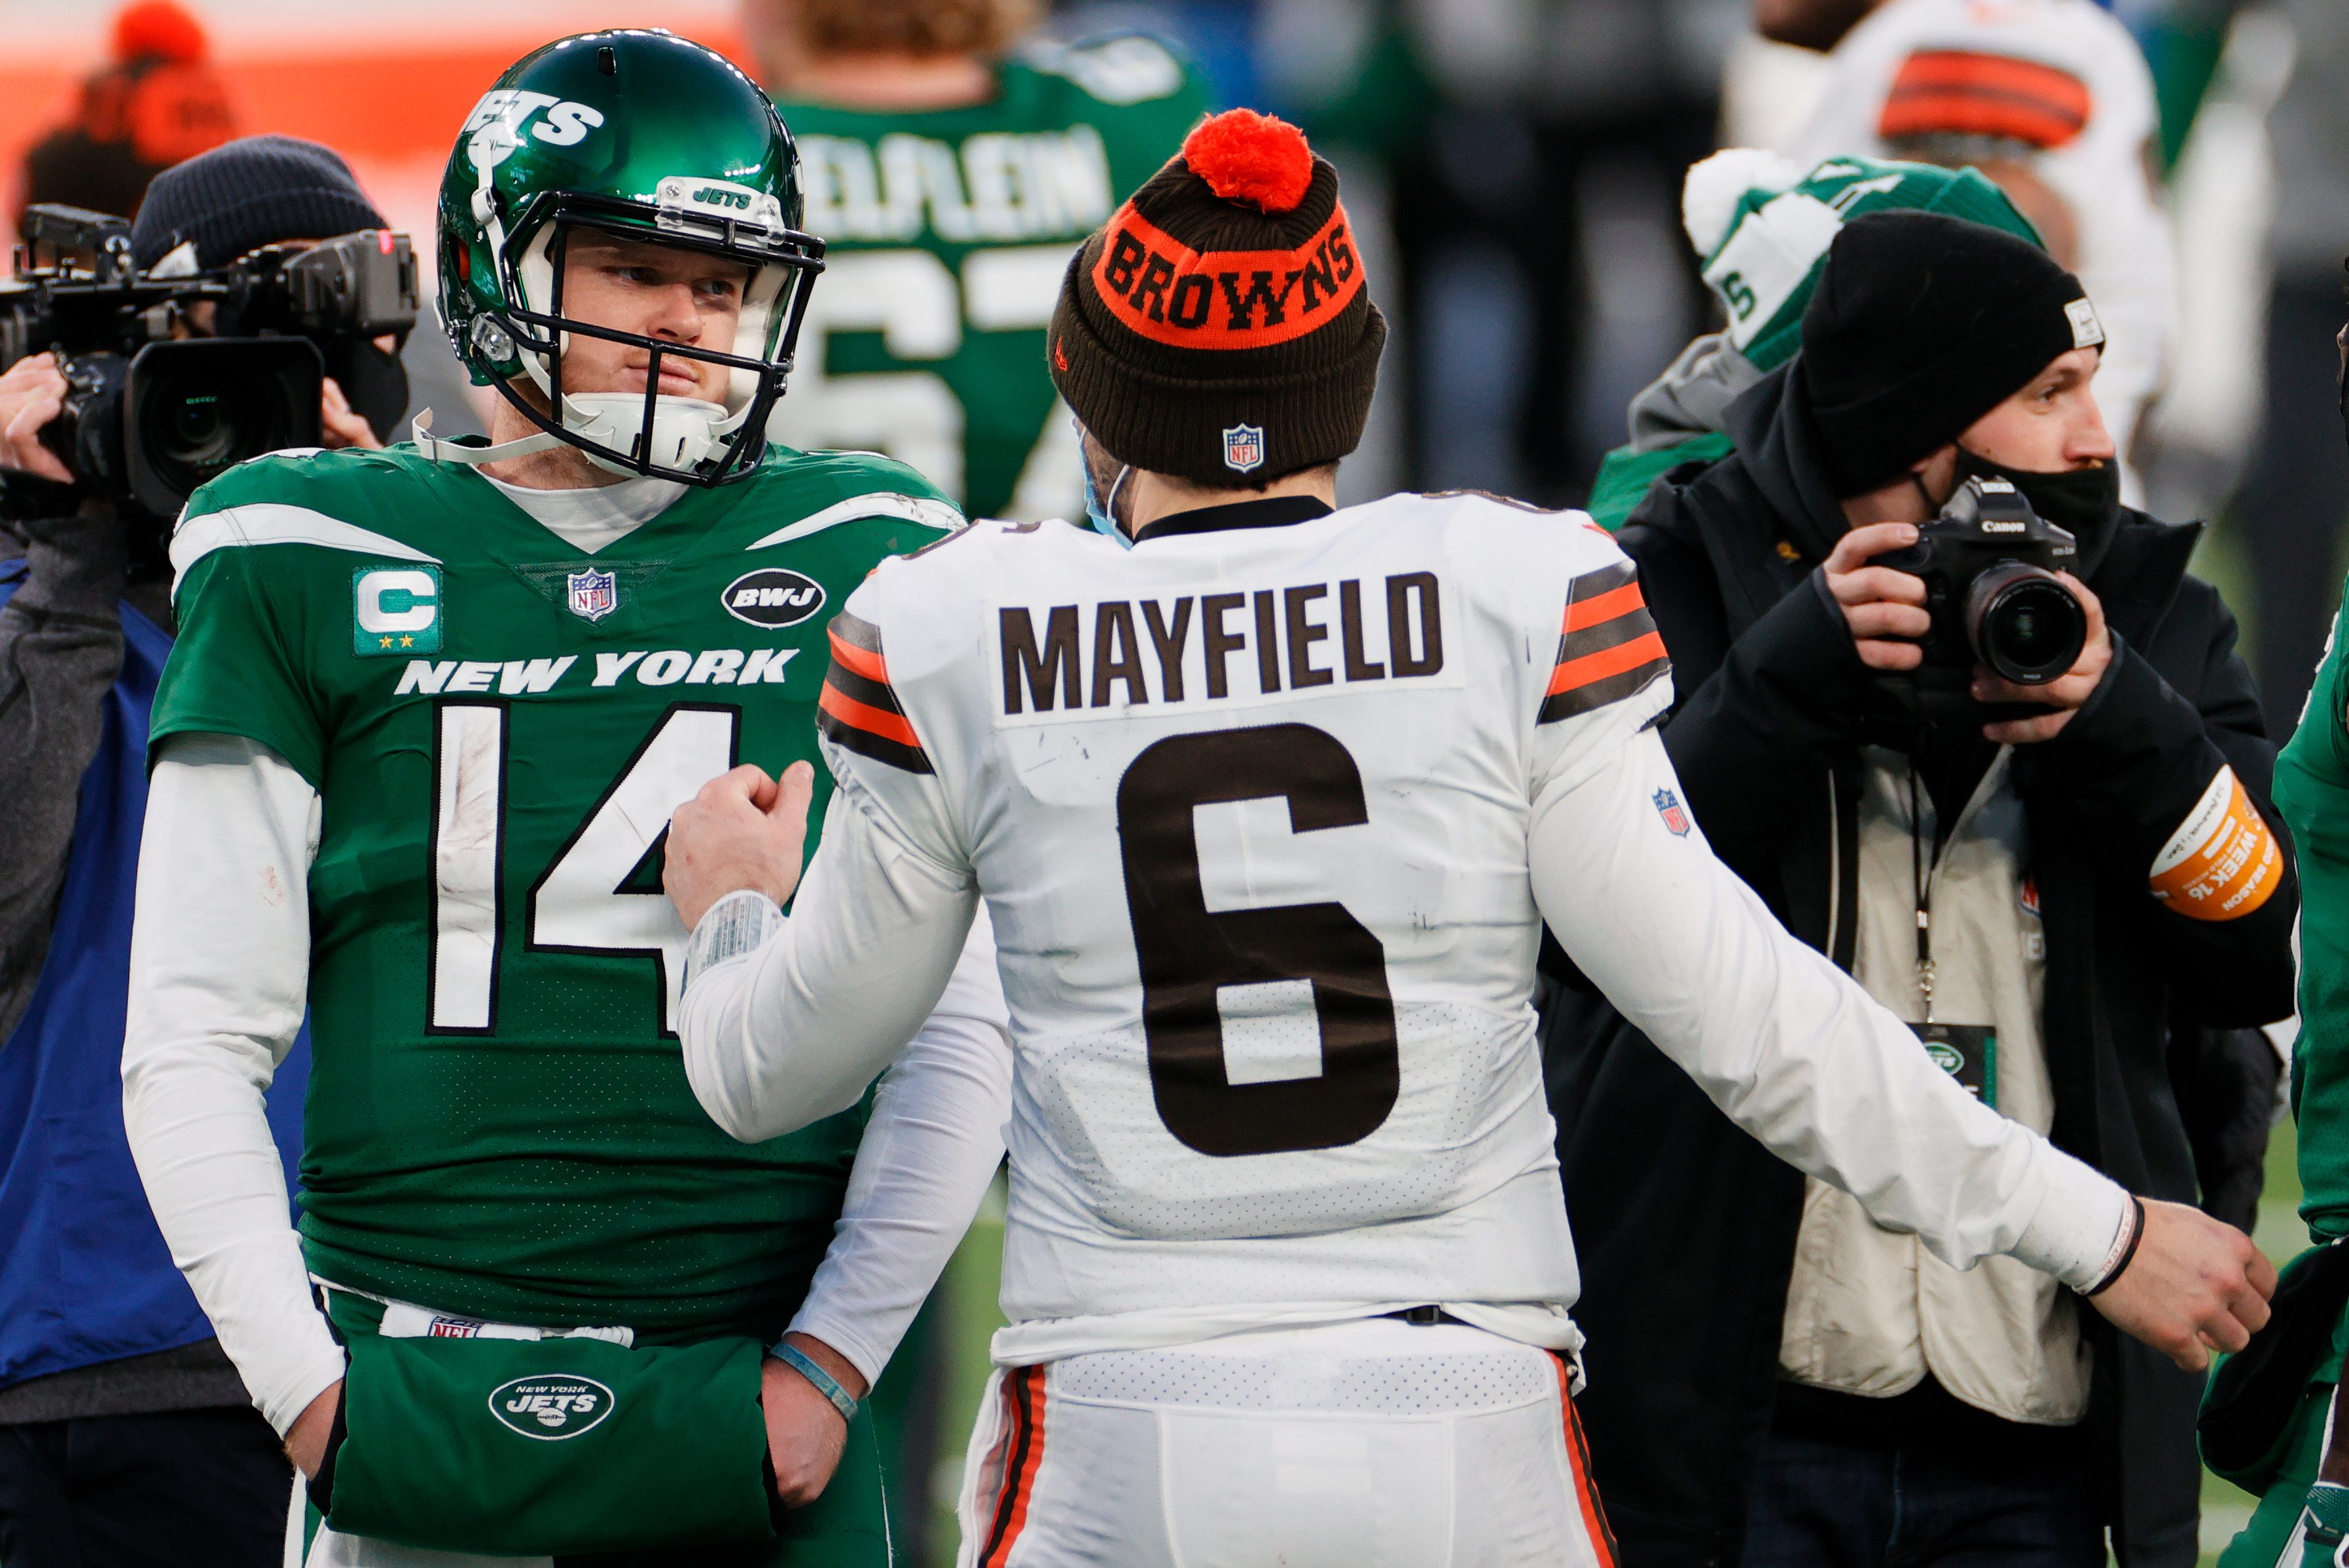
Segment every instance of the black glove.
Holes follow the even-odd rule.
[[[53,480],[19,469],[0,468],[0,519],[19,522],[69,519],[76,514],[81,500],[78,485]]]

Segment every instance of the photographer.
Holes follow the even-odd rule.
[[[0,846],[0,1559],[13,1568],[130,1563],[263,1564],[279,1560],[291,1470],[161,1241],[124,1140],[119,1076],[136,856],[144,809],[147,717],[172,626],[163,542],[170,519],[135,514],[93,496],[42,437],[59,418],[67,386],[50,354],[25,358],[0,375],[0,799],[10,802]],[[142,269],[181,251],[170,272],[216,266],[260,246],[384,225],[334,153],[285,138],[258,138],[226,145],[157,178],[131,236]],[[406,392],[378,373],[380,344],[328,349],[366,380],[365,399],[396,419]],[[329,379],[320,414],[327,444],[377,446],[376,433]],[[271,1109],[282,1152],[296,1147],[304,1059],[280,1073]],[[210,312],[198,308],[182,325],[207,335]]]
[[[2197,533],[2119,507],[2114,448],[2091,394],[2103,335],[2076,280],[2024,241],[1934,213],[1883,212],[1845,226],[1804,317],[1802,353],[1731,406],[1733,456],[1660,483],[1621,535],[1673,659],[1681,697],[1662,732],[1695,817],[1719,852],[1788,925],[1917,1026],[1935,1057],[1984,1099],[2145,1197],[2192,1202],[2195,1171],[2165,1060],[2171,1021],[2252,1026],[2291,1010],[2296,882],[2266,793],[2273,758],[2230,613],[2185,567]],[[1639,1563],[2104,1563],[2106,1528],[2124,1563],[2189,1565],[2196,1558],[2195,1378],[2102,1328],[2071,1295],[1993,1261],[1960,1274],[1739,1133],[1594,995],[1569,987],[1554,1016],[1553,1102],[1578,1109],[1560,1142],[1587,1287],[1578,1315],[1590,1338],[1588,1418],[1614,1526]],[[2077,542],[2063,583],[2077,607],[2078,653],[2035,685],[1992,676],[1969,647],[1968,579],[1940,513],[1964,488],[1960,511],[2023,500]],[[1997,521],[1975,539],[2046,539],[2022,521]]]

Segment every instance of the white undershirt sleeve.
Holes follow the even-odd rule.
[[[870,1121],[860,1144],[834,1239],[791,1327],[823,1340],[844,1356],[871,1383],[876,1380],[964,1236],[1002,1159],[1010,1109],[1012,1057],[991,929],[982,908],[940,1005],[880,1080]]]
[[[152,771],[139,871],[123,1069],[125,1130],[152,1209],[170,1250],[262,1413],[282,1435],[317,1394],[344,1375],[344,1357],[313,1303],[277,1150],[264,1114],[264,1094],[300,1029],[305,1007],[310,941],[305,880],[319,830],[318,796],[295,769],[271,749],[239,737],[194,733],[171,738]]]
[[[1621,743],[1601,765],[1554,782],[1533,800],[1530,860],[1536,902],[1561,944],[1619,1011],[1685,1069],[1722,1110],[1788,1162],[1853,1194],[1880,1224],[1918,1233],[1933,1253],[1958,1268],[2006,1253],[2080,1289],[2099,1282],[2133,1218],[2128,1197],[2118,1185],[1971,1098],[1927,1057],[1912,1032],[1822,955],[1793,937],[1687,824],[1675,834],[1659,803],[1683,798],[1659,736],[1649,729]]]
[[[728,1133],[747,1143],[777,1137],[851,1108],[938,1007],[962,959],[978,905],[976,882],[967,868],[947,867],[884,830],[852,789],[843,787],[833,795],[821,842],[797,892],[793,910],[754,951],[690,972],[678,1018],[688,1077],[701,1106]],[[705,913],[696,942],[726,916],[738,893]]]

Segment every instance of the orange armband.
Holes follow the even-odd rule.
[[[2282,880],[2283,861],[2280,845],[2230,768],[2222,767],[2155,861],[2149,879],[2149,892],[2178,913],[2199,921],[2227,921],[2248,915],[2261,907]]]

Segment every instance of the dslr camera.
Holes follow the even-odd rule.
[[[321,445],[320,391],[328,363],[383,335],[405,335],[417,316],[417,269],[408,235],[365,230],[309,245],[266,246],[212,272],[164,278],[136,272],[127,220],[62,205],[36,203],[24,213],[11,281],[0,283],[0,370],[30,355],[53,350],[69,387],[62,412],[40,436],[86,490],[124,510],[166,519],[175,516],[193,490],[237,462],[279,449]],[[213,335],[185,336],[191,309],[212,304]]]
[[[1980,714],[1968,691],[1976,665],[2017,686],[2039,686],[2058,679],[2078,660],[2086,642],[2087,618],[2079,598],[2055,573],[2074,567],[2078,552],[2075,535],[2041,519],[2013,484],[1996,478],[1970,477],[1961,484],[1935,520],[1920,525],[1916,544],[1875,557],[1875,562],[1923,579],[1931,626],[1921,642],[1924,660],[1913,677],[1920,704],[1930,717],[1969,717]],[[1997,705],[1992,717],[2026,716],[2039,710],[2029,705]]]

